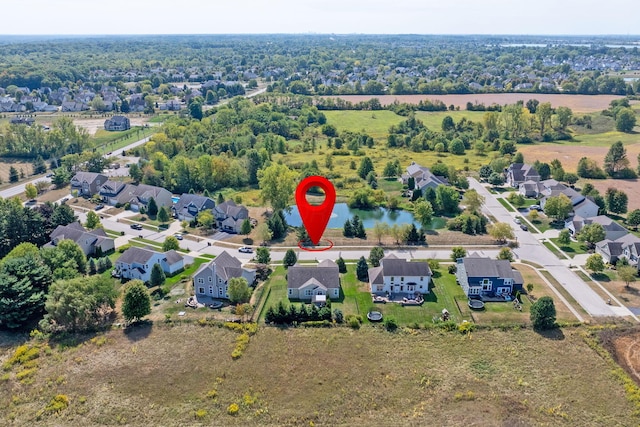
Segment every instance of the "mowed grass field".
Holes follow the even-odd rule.
[[[7,426],[127,425],[132,426],[330,426],[367,425],[375,426],[462,425],[493,426],[636,426],[640,420],[627,399],[623,387],[611,373],[612,366],[592,350],[581,337],[585,328],[565,329],[546,337],[530,330],[479,330],[468,336],[456,332],[416,331],[387,332],[381,327],[365,326],[356,331],[346,328],[322,329],[281,329],[263,326],[252,338],[241,359],[233,360],[230,355],[239,334],[222,328],[189,324],[169,326],[161,324],[136,329],[129,334],[117,329],[79,345],[42,350],[34,372],[20,383],[14,369],[4,374],[0,383],[0,424]],[[68,406],[57,413],[43,411],[57,394],[68,397]],[[16,348],[4,342],[1,355],[3,362]],[[236,415],[227,414],[231,404],[239,405]]]

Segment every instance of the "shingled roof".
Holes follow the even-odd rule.
[[[330,260],[324,260],[316,265],[305,265],[299,264],[289,267],[287,275],[288,288],[299,288],[311,281],[313,283],[317,282],[329,289],[340,287],[339,274],[339,270],[337,264]]]

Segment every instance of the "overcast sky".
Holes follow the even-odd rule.
[[[434,0],[157,0],[1,0],[0,5],[2,19],[0,34],[8,35],[41,34],[217,34],[240,33],[284,33],[457,34],[608,34],[637,35],[640,31],[638,12],[638,0]]]

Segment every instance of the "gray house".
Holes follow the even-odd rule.
[[[181,195],[179,200],[171,207],[173,216],[180,220],[190,221],[196,218],[199,212],[207,210],[213,211],[215,207],[215,202],[210,198],[198,195],[185,193]]]
[[[153,250],[139,247],[132,246],[124,252],[116,262],[114,271],[117,276],[128,279],[139,279],[145,282],[149,281],[151,277],[151,271],[154,264],[159,264],[167,275],[173,275],[184,268],[184,257],[174,250],[163,252],[157,252]]]
[[[629,262],[630,265],[638,266],[638,260],[640,253],[640,238],[630,233],[626,233],[626,234],[614,240],[606,239],[595,244],[595,252],[601,255],[605,263],[614,264],[621,258],[626,258]]]
[[[401,176],[401,180],[403,184],[407,184],[410,178],[414,178],[414,188],[416,189],[423,190],[428,187],[436,189],[439,185],[449,185],[448,181],[445,177],[433,175],[429,168],[420,165],[414,162],[412,162],[407,168],[407,172]]]
[[[234,233],[239,233],[241,228],[242,222],[249,217],[247,208],[241,205],[237,205],[232,200],[228,200],[214,207],[213,211],[215,216],[218,228],[222,231]]]
[[[108,179],[106,175],[92,172],[77,172],[71,179],[70,183],[71,185],[71,192],[77,190],[79,195],[90,197],[99,192],[101,187]]]
[[[124,205],[129,203],[131,210],[135,211],[139,211],[142,206],[146,208],[151,198],[154,198],[158,207],[163,206],[169,210],[173,204],[171,193],[167,190],[160,187],[142,184],[137,185],[127,184],[118,192],[116,196],[112,196],[111,191],[115,191],[119,187],[111,188],[102,188],[101,195],[103,199],[107,198],[112,202],[118,203]]]
[[[523,278],[519,271],[512,268],[509,261],[505,260],[497,260],[489,258],[481,257],[477,254],[471,254],[468,256],[457,260],[457,267],[456,278],[461,287],[469,298],[499,298],[510,295],[516,291],[521,290],[523,286]]]
[[[294,299],[318,303],[325,303],[327,298],[332,299],[338,299],[340,294],[340,286],[339,269],[336,263],[330,260],[324,260],[316,265],[305,265],[299,264],[289,267],[287,274],[287,287],[289,299]]]
[[[104,125],[105,130],[110,131],[124,131],[130,129],[130,122],[129,118],[121,115],[117,115],[105,120]]]
[[[228,299],[228,283],[231,278],[242,277],[246,279],[249,285],[253,285],[255,281],[255,271],[250,269],[243,268],[240,261],[225,251],[209,263],[203,264],[193,276],[193,283],[196,299],[200,296],[205,296],[213,298],[219,298]]]
[[[96,255],[100,255],[108,252],[114,250],[114,239],[108,237],[103,229],[87,230],[78,222],[74,222],[67,225],[59,225],[50,235],[51,241],[44,247],[52,247],[57,246],[59,242],[66,239],[74,241],[83,251],[85,256]]]
[[[540,181],[540,176],[537,170],[533,166],[529,164],[519,163],[512,163],[507,169],[505,174],[506,182],[509,185],[515,188],[517,188],[525,182],[529,181],[536,182]]]
[[[600,215],[589,218],[584,218],[579,216],[575,216],[569,219],[565,222],[565,226],[574,236],[580,232],[585,225],[594,224],[600,224],[603,228],[605,232],[605,239],[612,240],[612,241],[624,236],[628,233],[627,229],[619,224],[617,222],[605,215]]]

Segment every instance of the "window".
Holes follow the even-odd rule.
[[[401,282],[404,282],[404,277],[401,277],[400,281],[401,279]]]
[[[213,287],[214,286],[209,286],[209,294],[212,295],[214,290]]]
[[[310,296],[312,295],[312,291],[310,289],[306,289],[308,290],[305,290],[305,296]]]
[[[198,282],[199,284],[203,284],[204,283],[204,279],[202,278],[198,278]]]
[[[203,287],[199,287],[198,289],[198,293],[203,294],[204,294],[204,289]]]
[[[212,282],[212,278],[210,275],[208,278],[209,283],[210,282]]]
[[[400,286],[400,291],[404,291],[404,286]]]
[[[424,278],[422,275],[420,278],[421,283],[423,280],[424,282]]]
[[[289,288],[291,289],[288,289],[288,295],[291,296],[293,292],[293,289]]]
[[[384,289],[383,285],[377,285],[376,291],[378,292],[382,292]]]
[[[482,290],[485,291],[491,291],[492,287],[490,283],[489,284],[483,283],[482,286]]]
[[[391,276],[390,281],[393,282],[394,280],[394,276]]]

